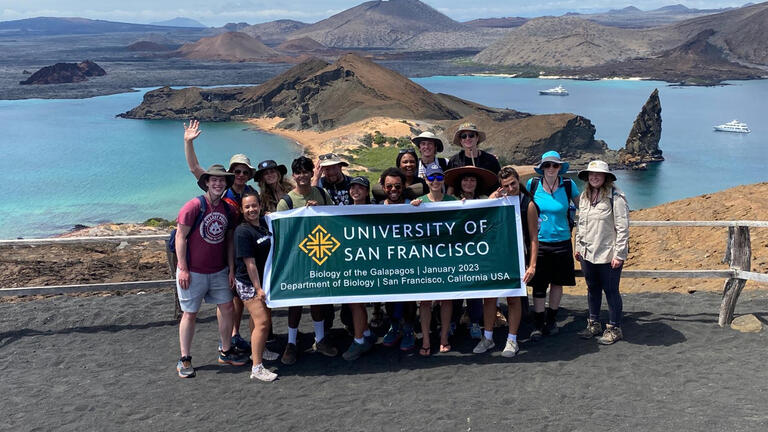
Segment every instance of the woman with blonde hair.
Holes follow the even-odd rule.
[[[602,344],[609,345],[623,338],[621,323],[623,305],[619,289],[622,268],[628,254],[629,226],[629,209],[624,193],[614,185],[616,178],[610,171],[607,162],[597,160],[589,163],[588,168],[579,172],[579,178],[587,182],[579,200],[579,215],[575,242],[576,246],[575,258],[580,261],[588,289],[588,305],[589,315],[586,328],[578,334],[585,340],[603,334],[597,341]],[[599,318],[603,292],[605,292],[608,305],[609,320],[603,333]]]
[[[262,205],[261,208],[261,217],[276,210],[277,204],[281,198],[295,187],[291,181],[286,178],[287,168],[285,165],[279,165],[273,160],[266,160],[259,163],[253,177],[255,182],[259,185],[260,197]]]

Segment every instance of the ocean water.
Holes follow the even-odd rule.
[[[183,121],[133,120],[114,117],[140,103],[147,88],[137,92],[75,100],[38,100],[0,101],[0,127],[3,131],[0,161],[3,198],[0,204],[0,238],[35,237],[64,232],[79,224],[94,224],[111,221],[139,222],[151,217],[175,218],[180,207],[191,198],[202,193],[186,165],[183,147]],[[296,143],[280,137],[255,130],[245,123],[203,123],[201,136],[195,141],[199,161],[205,167],[215,163],[227,164],[232,154],[243,153],[249,156],[253,165],[266,158],[286,163],[302,152]]]
[[[114,117],[139,104],[147,88],[137,92],[75,100],[30,100],[0,101],[0,126],[3,132],[0,155],[3,199],[0,203],[0,238],[35,237],[65,232],[77,224],[95,224],[108,221],[137,222],[156,216],[173,219],[184,202],[201,192],[188,170],[184,159],[181,121],[131,120]],[[462,76],[421,78],[413,80],[432,91],[448,93],[490,106],[511,108],[532,113],[576,112],[590,119],[596,127],[596,137],[605,140],[612,149],[622,148],[636,115],[655,87],[660,91],[663,125],[660,146],[667,161],[651,165],[647,171],[617,171],[618,185],[626,191],[632,208],[637,209],[744,184],[768,181],[768,122],[768,80],[735,82],[719,87],[674,87],[662,82],[609,80],[603,81],[552,80]],[[273,159],[286,164],[302,150],[289,140],[255,130],[245,123],[204,123],[202,135],[196,140],[197,157],[205,167],[214,163],[226,164],[233,153],[246,153],[254,164],[263,159]],[[713,132],[712,126],[735,119],[747,122],[753,133],[747,135]],[[571,94],[565,97],[539,96],[537,90],[551,88],[561,83]]]
[[[617,185],[624,190],[633,209],[644,208],[679,199],[717,191],[743,184],[768,181],[768,86],[768,80],[733,81],[724,86],[708,87],[682,87],[656,81],[611,80],[589,81],[463,76],[438,76],[413,80],[433,92],[447,93],[489,106],[507,108],[537,114],[570,112],[588,117],[596,127],[596,138],[603,139],[612,150],[622,148],[638,113],[654,89],[658,88],[662,109],[662,132],[660,146],[666,161],[650,165],[647,171],[617,171]],[[748,134],[714,132],[712,127],[734,119],[747,123],[752,131]],[[537,91],[554,87],[562,84],[569,92],[569,96],[540,96]]]

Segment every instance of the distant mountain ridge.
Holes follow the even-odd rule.
[[[184,17],[176,17],[172,19],[156,22],[148,23],[151,25],[162,26],[179,27],[202,28],[206,28],[209,27],[193,19]]]
[[[75,34],[98,34],[105,33],[138,32],[177,31],[183,30],[198,31],[203,30],[176,27],[126,23],[101,20],[97,20],[75,17],[70,18],[50,17],[33,18],[0,22],[0,35],[52,35]]]

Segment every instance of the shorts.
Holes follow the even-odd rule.
[[[535,275],[529,285],[532,287],[534,298],[542,298],[546,297],[546,290],[550,284],[564,286],[575,286],[575,274],[573,252],[572,244],[570,240],[552,243],[544,242],[540,242],[538,251]]]
[[[236,279],[236,291],[238,296],[242,301],[246,301],[251,299],[255,297],[256,293],[255,288],[251,284],[247,284],[240,281]]]
[[[232,301],[233,294],[229,286],[228,274],[229,270],[225,267],[224,269],[218,272],[209,274],[190,272],[189,288],[185,290],[180,287],[178,283],[178,268],[176,278],[176,285],[180,306],[182,311],[192,313],[197,313],[201,306],[203,300],[210,304],[224,304]]]

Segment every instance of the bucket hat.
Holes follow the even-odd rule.
[[[226,171],[232,171],[233,165],[238,164],[242,164],[248,166],[253,172],[254,168],[250,163],[250,159],[246,155],[242,154],[235,154],[230,158],[229,165],[229,169]]]
[[[579,178],[584,181],[588,181],[588,176],[590,172],[601,173],[605,173],[608,180],[612,181],[616,181],[616,176],[611,172],[607,163],[603,161],[599,160],[594,160],[589,163],[586,169],[583,170],[578,173]]]
[[[333,153],[324,154],[319,156],[320,164],[319,162],[320,167],[325,167],[339,164],[345,167],[350,165],[341,159],[337,154]]]
[[[253,177],[256,182],[260,181],[265,171],[272,169],[276,169],[283,176],[287,175],[287,167],[284,165],[279,165],[273,160],[266,160],[259,163]]]
[[[219,164],[214,164],[207,169],[200,177],[197,182],[198,186],[204,191],[208,192],[208,188],[206,184],[210,176],[220,176],[225,178],[228,189],[233,185],[234,181],[234,174],[231,173],[225,170],[224,166]]]
[[[460,179],[466,175],[473,175],[477,180],[477,185],[476,192],[478,195],[487,193],[489,188],[496,184],[497,180],[497,176],[489,170],[473,166],[466,166],[462,167],[452,168],[445,171],[445,181],[446,185],[453,186],[455,191],[461,191]]]
[[[435,142],[436,153],[440,153],[444,150],[444,146],[442,140],[437,137],[433,132],[425,131],[410,140],[418,147],[421,141],[427,140],[431,140]]]
[[[461,146],[461,141],[460,136],[462,131],[468,131],[475,132],[478,136],[478,144],[486,140],[486,134],[478,129],[474,123],[462,123],[459,127],[455,133],[453,139],[453,144],[457,146]]]
[[[552,162],[560,164],[560,169],[558,174],[563,174],[567,172],[569,167],[569,162],[563,162],[558,152],[554,151],[548,151],[543,154],[540,162],[534,169],[536,172],[542,175],[545,174],[541,166],[544,162]]]

